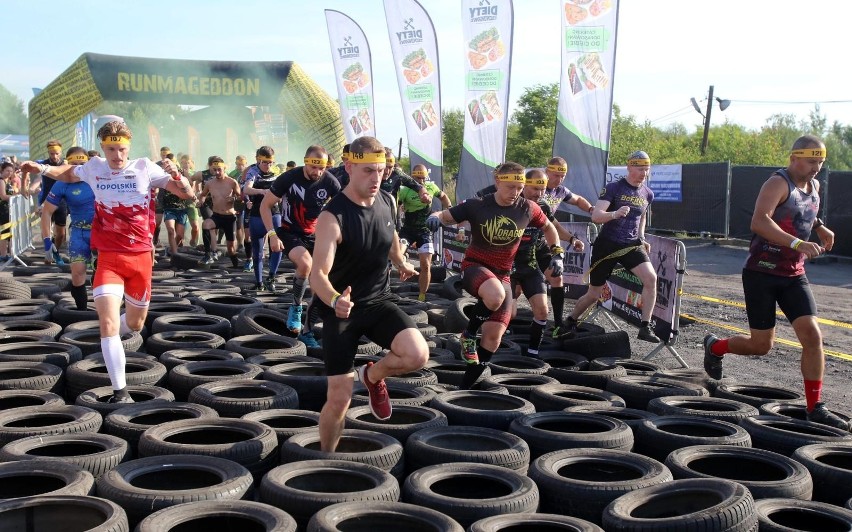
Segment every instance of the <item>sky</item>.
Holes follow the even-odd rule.
[[[783,0],[718,0],[711,2],[680,0],[621,0],[614,82],[614,101],[624,113],[662,128],[680,122],[690,131],[702,127],[703,119],[689,104],[693,96],[704,111],[709,85],[715,85],[715,96],[733,101],[724,112],[714,103],[710,122],[715,125],[728,121],[758,130],[772,114],[785,113],[805,120],[817,101],[828,121],[852,125],[852,73],[847,65],[849,21],[852,5],[844,0],[815,0],[806,3]],[[91,0],[75,0],[73,5],[55,0],[3,0],[0,15],[6,24],[0,83],[28,103],[34,87],[45,87],[84,52],[159,58],[253,61],[295,61],[334,98],[336,94],[324,9],[340,10],[356,20],[364,30],[371,46],[376,107],[376,128],[380,141],[394,146],[406,133],[381,0],[236,0],[150,0],[112,4]],[[560,0],[514,0],[515,20],[510,99],[514,103],[526,87],[559,82]],[[439,46],[442,103],[445,109],[464,106],[461,3],[457,0],[420,0],[435,24]]]

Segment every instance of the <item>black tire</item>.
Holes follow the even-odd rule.
[[[307,363],[322,362],[322,359],[314,356],[292,355],[284,355],[275,353],[250,356],[244,361],[261,366],[265,371],[273,367],[281,364],[300,363]],[[317,349],[321,352],[323,348],[307,348],[310,353],[312,349]]]
[[[88,390],[110,385],[111,383],[103,357],[99,356],[85,359],[70,365],[66,371],[67,386],[66,395],[67,400],[75,400],[78,395]],[[127,356],[125,364],[126,378],[127,385],[147,384],[158,386],[165,382],[166,372],[166,367],[156,361],[137,357]]]
[[[814,484],[811,474],[801,463],[782,455],[761,449],[721,445],[697,445],[674,450],[666,458],[665,463],[676,479],[695,478],[721,478],[741,483],[750,491],[755,499],[760,499],[780,497],[810,500],[813,492]]]
[[[47,336],[42,336],[37,333],[32,333],[20,332],[12,333],[0,332],[0,344],[29,343],[47,341],[54,341],[54,338]]]
[[[563,350],[582,355],[590,359],[601,357],[609,357],[630,358],[632,352],[630,344],[630,338],[627,332],[621,331],[599,333],[595,333],[596,329],[585,335],[580,334],[575,338],[562,340],[561,346]],[[582,332],[583,325],[579,328]]]
[[[599,448],[629,451],[633,448],[634,440],[631,429],[623,422],[602,416],[572,412],[544,412],[527,415],[512,421],[508,431],[525,440],[529,445],[532,459],[556,450],[579,448]]]
[[[351,407],[345,414],[347,428],[365,430],[384,433],[396,439],[404,445],[410,435],[421,430],[439,426],[448,426],[447,418],[443,413],[435,409],[423,406],[395,405],[390,418],[386,420],[379,420],[374,417],[369,405]]]
[[[822,502],[780,498],[759,500],[755,502],[755,512],[758,518],[760,532],[787,532],[799,530],[813,530],[817,531],[840,530],[852,530],[852,511]]]
[[[121,464],[97,480],[98,494],[121,505],[126,511],[131,524],[137,523],[157,511],[188,502],[212,500],[238,500],[253,496],[252,476],[246,468],[230,460],[209,456],[179,455],[142,457]]]
[[[48,321],[52,318],[49,310],[43,307],[34,305],[12,306],[8,306],[0,305],[0,322],[7,321],[31,320],[36,321]]]
[[[813,444],[801,446],[793,453],[792,458],[805,466],[813,478],[814,488],[813,499],[819,501],[841,506],[846,503],[852,491],[852,446],[848,442],[843,444]]]
[[[660,415],[685,415],[709,418],[737,423],[744,418],[759,415],[757,408],[742,402],[714,397],[678,396],[665,396],[651,399],[647,407],[647,411]]]
[[[447,308],[433,308],[426,310],[427,318],[429,324],[435,327],[438,332],[446,332],[445,317],[447,312]]]
[[[188,503],[158,511],[142,521],[134,532],[162,532],[182,530],[219,530],[226,522],[230,530],[250,530],[272,532],[294,532],[298,529],[295,520],[284,511],[266,504],[250,501],[211,500]]]
[[[226,361],[231,360],[244,361],[243,356],[238,353],[219,349],[193,348],[187,349],[177,349],[164,352],[158,359],[169,371],[176,366],[182,364],[189,362],[208,361]]]
[[[319,431],[306,431],[294,435],[280,446],[281,464],[308,460],[343,460],[371,465],[388,472],[399,480],[404,477],[404,469],[403,448],[399,441],[392,437],[381,433],[363,430],[349,429],[343,429],[337,449],[333,452],[324,452],[319,449]]]
[[[278,364],[264,371],[263,378],[269,381],[285,384],[295,389],[298,394],[300,407],[304,409],[319,412],[326,401],[327,389],[327,378],[325,372],[325,363],[318,361],[313,362],[301,362]]]
[[[78,310],[74,301],[65,299],[59,301],[53,308],[51,312],[52,320],[64,328],[70,324],[82,321],[97,320],[98,316],[93,303],[89,303],[87,309],[83,310]]]
[[[11,343],[0,345],[0,362],[11,362],[15,361],[28,362],[41,362],[50,364],[65,369],[69,364],[82,360],[83,354],[80,348],[63,341],[58,342],[48,341],[39,341],[37,342]]]
[[[98,412],[84,407],[66,405],[64,406],[43,406],[16,408],[0,412],[0,446],[15,440],[34,435],[42,435],[98,432],[102,423],[102,417]]]
[[[538,485],[541,492],[541,504],[540,511],[580,518],[599,525],[604,509],[617,498],[632,491],[673,481],[673,475],[666,466],[653,459],[623,450],[591,448],[576,448],[550,452],[532,462],[528,476]]]
[[[517,354],[518,355],[495,355],[489,364],[492,374],[517,373],[525,373],[535,375],[545,375],[550,368],[548,363],[538,359]]]
[[[464,311],[465,307],[470,307],[476,303],[477,299],[470,297],[461,297],[454,300],[452,304],[447,308],[444,319],[444,328],[447,333],[459,333],[465,330],[469,320]]]
[[[0,390],[24,389],[57,392],[61,390],[62,369],[55,365],[46,363],[15,361],[0,362]]]
[[[250,308],[263,308],[262,303],[253,298],[236,294],[231,294],[218,293],[214,294],[203,294],[194,298],[193,302],[205,309],[206,313],[216,315],[228,319],[239,314],[243,310]]]
[[[595,371],[589,370],[562,368],[555,372],[551,369],[548,375],[557,379],[560,383],[595,388],[603,390],[606,389],[608,380],[617,377],[623,377],[627,375],[626,371],[623,367],[617,366],[617,367]]]
[[[193,331],[170,331],[153,334],[146,340],[146,349],[149,354],[159,357],[163,353],[174,349],[197,348],[201,347],[211,349],[217,349],[222,347],[226,342],[224,338],[211,332],[199,331]]]
[[[234,336],[256,335],[258,334],[265,335],[279,335],[288,330],[287,323],[287,314],[283,312],[262,307],[255,307],[245,309],[239,312],[234,320]]]
[[[782,402],[772,402],[763,404],[758,407],[759,415],[775,415],[805,421],[807,420],[807,410],[805,404]],[[848,422],[852,420],[848,413],[836,410],[829,409],[829,411]]]
[[[703,368],[673,368],[671,369],[662,369],[656,372],[653,376],[678,381],[684,381],[699,385],[712,390],[721,383],[725,383],[731,380],[727,378],[720,380],[711,379],[706,373]]]
[[[602,527],[609,531],[640,531],[652,530],[661,532],[716,531],[744,532],[756,530],[757,516],[754,509],[755,503],[747,489],[740,484],[722,479],[685,479],[670,482],[633,491],[618,498],[607,506],[602,515]]]
[[[454,301],[466,296],[462,288],[462,280],[460,275],[448,275],[442,283],[442,294],[446,299]]]
[[[18,281],[11,277],[0,277],[0,299],[4,300],[29,299],[33,297],[31,291],[30,286],[24,283]]]
[[[427,387],[415,387],[388,382],[386,384],[391,404],[395,407],[400,406],[427,406],[430,401],[435,397],[436,392],[428,387],[434,386],[436,385],[426,385]],[[350,408],[360,407],[369,404],[369,395],[364,385],[359,381],[354,384],[352,397],[350,401]]]
[[[465,361],[453,359],[445,359],[441,358],[427,361],[426,367],[434,373],[440,384],[449,384],[455,386],[462,386],[464,375],[467,364]],[[484,368],[482,379],[491,376],[491,371],[489,365]]]
[[[259,366],[245,362],[229,360],[230,361],[210,361],[190,362],[173,367],[168,373],[168,381],[171,389],[178,399],[182,400],[187,398],[192,389],[201,384],[217,381],[236,379],[252,380],[260,378],[264,370]]]
[[[530,460],[530,452],[528,444],[518,436],[500,430],[469,426],[453,426],[451,427],[434,427],[416,432],[409,437],[405,445],[405,459],[409,473],[426,466],[448,463],[466,462],[488,464],[514,470],[526,474]]]
[[[0,501],[16,498],[42,495],[59,496],[67,495],[76,496],[86,496],[94,493],[95,480],[91,473],[75,465],[61,462],[38,459],[4,463],[0,464]]]
[[[60,337],[59,341],[78,348],[82,353],[85,356],[101,351],[101,338],[99,329],[90,329],[86,330],[66,331]],[[133,331],[121,336],[121,343],[125,352],[134,351],[138,351],[143,343],[143,339],[140,333]]]
[[[736,400],[753,406],[758,407],[762,404],[770,402],[803,402],[805,398],[803,393],[793,389],[780,387],[775,384],[759,384],[734,383],[730,384],[722,384],[716,387],[713,391],[713,396],[723,398]]]
[[[709,396],[709,392],[705,388],[681,381],[674,381],[638,375],[629,375],[622,377],[616,377],[609,379],[605,389],[623,398],[628,407],[637,409],[646,410],[650,400],[656,397],[671,396]]]
[[[130,529],[125,511],[115,503],[105,499],[89,496],[79,496],[64,495],[60,496],[36,496],[13,499],[0,503],[0,522],[8,525],[11,530],[42,531],[73,531],[96,530],[100,532],[126,532]]]
[[[427,368],[421,368],[406,373],[384,378],[386,383],[392,383],[403,386],[416,387],[420,387],[439,383],[437,377],[432,371]]]
[[[654,419],[644,421],[634,430],[635,444],[634,451],[659,460],[663,462],[670,452],[680,448],[695,445],[726,445],[744,447],[750,447],[752,442],[749,433],[744,429],[734,423],[712,419],[689,416],[661,416]]]
[[[4,334],[9,333],[33,333],[51,338],[51,340],[55,339],[61,334],[62,330],[61,326],[53,322],[42,320],[12,320],[0,322],[0,329]]]
[[[471,525],[468,530],[472,532],[492,532],[521,530],[525,529],[532,530],[567,531],[572,532],[604,532],[602,528],[589,521],[578,518],[563,515],[540,513],[529,514],[525,513],[519,514],[498,515],[479,520]]]
[[[450,425],[461,425],[476,426],[506,430],[514,419],[536,412],[534,406],[527,400],[509,395],[505,395],[494,392],[473,390],[461,390],[437,395],[428,405],[443,412],[446,416]]]
[[[37,406],[60,406],[65,405],[64,399],[55,393],[38,390],[31,390],[19,389],[17,390],[0,390],[0,412],[15,408]]]
[[[255,478],[260,478],[275,465],[277,441],[274,431],[266,425],[251,420],[224,418],[208,418],[206,419],[186,419],[159,424],[146,430],[139,439],[138,450],[140,457],[176,454],[209,455],[232,460],[246,467]]]
[[[211,333],[228,340],[232,335],[232,329],[231,322],[226,318],[219,316],[208,314],[177,313],[179,314],[164,315],[158,317],[152,322],[151,331],[152,334],[173,331],[198,331]]]
[[[751,435],[753,447],[761,448],[780,453],[786,456],[791,456],[800,446],[820,443],[829,443],[848,444],[852,443],[852,436],[849,432],[835,428],[810,422],[776,416],[757,416],[742,419],[739,424]]]
[[[168,422],[186,419],[208,419],[218,417],[218,413],[210,407],[188,403],[157,401],[125,405],[109,414],[104,418],[103,427],[105,432],[119,437],[127,441],[134,455],[137,455],[138,440],[145,431],[153,426]]]
[[[278,466],[265,475],[260,486],[259,493],[261,501],[283,510],[295,518],[299,526],[305,526],[314,514],[325,507],[342,502],[359,501],[367,507],[374,502],[394,502],[399,500],[400,490],[398,481],[387,472],[370,465],[340,460],[307,460]]]
[[[607,369],[616,366],[624,367],[628,375],[643,375],[650,376],[662,369],[660,365],[656,363],[648,361],[629,358],[607,357],[599,357],[590,361],[589,369],[594,370]]]
[[[91,389],[78,395],[74,404],[96,410],[104,416],[120,408],[126,407],[127,404],[109,402],[110,398],[114,395],[114,390],[110,385],[97,388]],[[175,400],[174,394],[166,388],[150,385],[143,384],[139,385],[128,385],[126,389],[135,403],[142,403],[152,401],[163,401],[170,402]]]
[[[414,472],[407,477],[403,486],[403,501],[423,506],[442,512],[467,527],[482,518],[509,513],[534,513],[539,507],[539,490],[531,479],[515,471],[491,465],[466,463],[452,463],[425,467]]]
[[[96,479],[130,457],[130,452],[127,442],[113,435],[90,433],[72,434],[38,435],[19,439],[8,443],[0,449],[0,462],[42,460],[54,462],[68,463],[79,467],[91,473]]]
[[[150,302],[145,321],[145,328],[150,331],[155,320],[161,316],[176,314],[206,314],[206,311],[200,306],[189,303],[165,302]]]
[[[501,374],[493,374],[481,380],[477,384],[476,389],[489,390],[494,388],[505,387],[511,395],[530,400],[531,393],[538,388],[549,385],[559,384],[557,380],[540,374],[518,373],[503,373]]]
[[[319,421],[319,413],[306,410],[284,409],[268,409],[249,413],[242,416],[242,418],[262,423],[272,428],[275,432],[278,440],[279,446],[292,436],[299,433],[318,429]]]
[[[614,393],[594,388],[555,383],[536,387],[532,390],[529,399],[538,412],[560,411],[573,406],[589,404],[593,405],[622,407],[626,406],[624,400]]]
[[[307,356],[307,352],[304,344],[294,338],[272,334],[254,334],[250,335],[238,336],[232,338],[226,342],[224,349],[242,354],[245,359],[256,355],[275,353],[276,354]]]
[[[464,532],[464,528],[450,517],[432,509],[400,502],[383,502],[373,501],[368,505],[356,501],[335,504],[319,510],[308,523],[307,532],[340,532],[344,530],[355,530],[370,526],[369,530],[398,530],[448,532]]]
[[[294,409],[299,407],[299,398],[295,389],[284,384],[262,380],[228,380],[204,383],[193,388],[189,395],[189,402],[209,406],[218,412],[221,417],[240,417],[253,411],[271,409]]]
[[[622,421],[625,423],[635,432],[644,420],[655,419],[657,415],[647,411],[623,407],[592,404],[584,404],[565,408],[564,411],[571,412],[589,413],[608,417]]]

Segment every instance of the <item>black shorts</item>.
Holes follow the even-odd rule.
[[[217,229],[221,229],[224,233],[226,241],[230,242],[234,241],[236,215],[232,214],[223,214],[213,213],[210,218],[214,223]]]
[[[203,220],[211,219],[213,215],[213,211],[211,207],[207,205],[202,205],[204,206],[198,207],[198,209],[200,214]]]
[[[318,303],[323,322],[323,345],[326,374],[330,376],[352,373],[359,340],[363,335],[384,348],[390,348],[393,339],[402,331],[416,326],[410,317],[391,301],[382,300],[376,302],[357,304],[353,307],[349,319],[340,319],[336,317],[333,310],[322,303]]]
[[[418,253],[434,253],[432,233],[427,227],[421,228],[403,226],[399,233],[399,237],[406,239],[409,243],[413,243],[417,249]]]
[[[56,225],[64,228],[67,224],[68,210],[66,202],[63,198],[53,213],[51,217],[51,221]]]
[[[282,243],[285,255],[289,255],[290,251],[298,247],[304,247],[309,253],[313,253],[315,239],[315,235],[299,235],[289,232],[280,227],[276,229],[276,235]]]
[[[816,316],[817,307],[806,276],[785,277],[744,269],[742,273],[743,288],[749,327],[756,330],[766,330],[774,328],[776,323],[776,302],[790,323],[802,316]]]
[[[604,238],[597,238],[593,245],[591,259],[592,270],[590,274],[590,286],[603,286],[611,274],[617,263],[623,265],[628,271],[643,263],[650,261],[644,247],[638,240],[633,243],[625,244],[614,242]],[[625,254],[610,258],[606,258],[623,250],[637,246],[639,247]]]
[[[535,295],[547,293],[547,286],[544,274],[542,270],[538,268],[533,268],[527,265],[519,267],[512,273],[511,278],[512,291],[513,295],[516,293],[516,287],[521,287],[523,294],[528,300]]]

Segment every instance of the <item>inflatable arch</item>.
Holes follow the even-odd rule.
[[[56,138],[68,147],[73,143],[75,123],[104,101],[122,101],[195,105],[278,106],[290,122],[299,126],[307,141],[325,146],[330,153],[339,153],[345,141],[338,104],[294,62],[246,62],[157,59],[85,53],[29,102],[30,146],[43,146],[49,139]]]

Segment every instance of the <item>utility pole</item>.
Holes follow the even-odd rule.
[[[704,118],[704,129],[702,142],[701,147],[701,155],[704,155],[707,147],[710,124],[710,120],[712,108],[714,90],[714,86],[712,84],[709,88],[709,93],[708,97],[707,104],[706,114]]]

